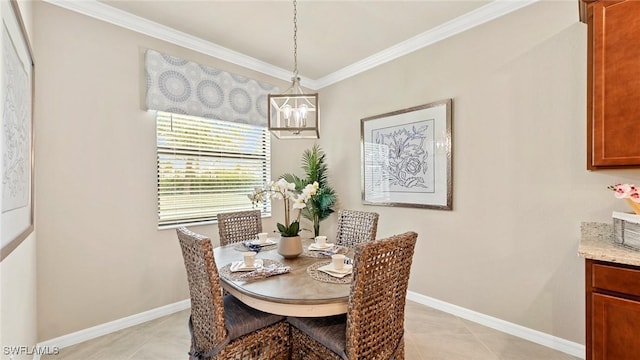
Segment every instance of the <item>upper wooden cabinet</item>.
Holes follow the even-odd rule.
[[[588,81],[587,114],[588,118],[587,135],[587,168],[591,170],[604,168],[627,167],[640,167],[640,1],[634,0],[625,1],[603,1],[581,2],[581,19],[588,23]]]

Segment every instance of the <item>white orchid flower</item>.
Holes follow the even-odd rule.
[[[270,199],[284,200],[285,218],[284,227],[288,229],[295,223],[299,223],[300,217],[302,210],[306,208],[308,201],[318,192],[319,186],[318,181],[311,184],[307,184],[301,192],[296,191],[296,187],[295,183],[289,183],[284,179],[280,179],[276,181],[269,181],[265,183],[263,188],[255,188],[253,194],[248,196],[252,201],[254,206],[260,202],[265,202]],[[289,212],[291,208],[298,211],[295,220],[290,221],[291,218]]]
[[[288,187],[289,183],[284,179],[279,179],[276,183],[277,188],[282,191],[284,191],[288,189]]]
[[[303,190],[302,193],[306,195],[310,198],[312,196],[316,195],[318,188],[318,184],[319,183],[315,182],[312,184],[307,184]]]
[[[293,203],[293,208],[296,209],[304,209],[306,206],[306,202],[304,198],[303,197],[299,197],[295,199]]]

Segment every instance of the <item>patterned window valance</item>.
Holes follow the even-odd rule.
[[[238,122],[263,126],[267,126],[267,94],[279,91],[276,86],[258,81],[239,75],[219,70],[152,50],[147,50],[145,57],[146,79],[147,84],[146,99],[146,105],[148,109],[211,118],[219,120]]]

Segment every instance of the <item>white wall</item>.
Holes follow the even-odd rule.
[[[575,342],[584,343],[584,261],[577,256],[580,221],[610,221],[612,210],[628,210],[625,203],[616,200],[605,186],[618,182],[639,182],[639,170],[586,172],[586,25],[578,22],[576,2],[544,2],[535,4],[429,47],[322,90],[324,130],[342,129],[322,138],[320,144],[328,151],[334,183],[345,207],[380,212],[378,236],[383,237],[409,230],[419,232],[409,290]],[[453,211],[389,207],[363,206],[360,197],[360,119],[448,98],[453,98]]]
[[[18,346],[33,347],[37,340],[37,334],[36,293],[37,289],[36,280],[36,235],[34,231],[0,263],[0,346],[0,359],[9,358],[5,354],[5,346]],[[34,46],[33,39],[32,3],[27,1],[19,1],[19,7],[32,47]],[[33,357],[23,353],[13,357],[17,359],[27,359]]]

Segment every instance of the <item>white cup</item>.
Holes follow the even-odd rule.
[[[326,246],[327,237],[325,236],[316,236],[315,238],[315,242],[316,246],[322,247]]]
[[[267,242],[268,234],[269,233],[264,232],[256,234],[256,237],[260,244],[263,244]]]
[[[343,254],[336,254],[332,255],[332,264],[334,268],[334,269],[339,270],[343,269],[344,265],[345,255]]]
[[[247,267],[253,267],[255,262],[256,253],[254,252],[245,252],[241,253],[243,254],[244,265]]]

